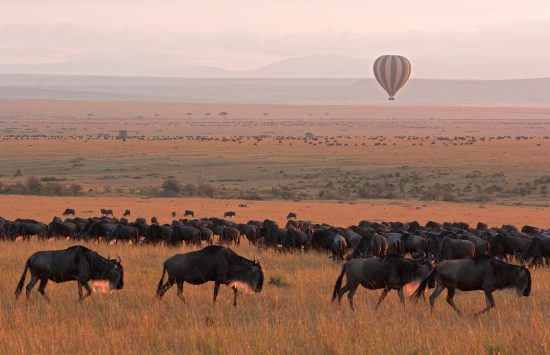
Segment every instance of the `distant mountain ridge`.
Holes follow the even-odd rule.
[[[349,104],[388,105],[387,95],[380,87],[375,79],[332,78],[285,78],[182,78],[148,77],[92,76],[0,74],[0,99],[108,100],[202,102],[255,103],[290,104]],[[391,105],[419,105],[432,106],[436,105],[471,106],[531,106],[550,107],[550,78],[535,79],[491,80],[457,80],[411,79],[396,96],[396,101]],[[264,69],[266,73],[273,73],[273,67]]]

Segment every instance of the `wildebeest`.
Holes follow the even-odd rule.
[[[232,211],[226,211],[224,214],[224,218],[227,217],[231,217],[229,218],[236,216],[236,212]]]
[[[127,209],[126,209],[123,214],[123,217],[129,217],[131,215],[131,211]]]
[[[97,253],[85,247],[77,245],[63,250],[44,251],[36,252],[27,259],[23,273],[15,291],[16,299],[20,295],[24,284],[27,272],[30,268],[31,279],[26,288],[26,296],[28,297],[32,289],[39,280],[39,291],[48,301],[48,298],[45,293],[45,288],[49,280],[59,283],[69,281],[78,281],[78,291],[80,302],[85,297],[90,296],[92,291],[88,283],[91,280],[107,280],[109,285],[110,289],[122,289],[124,284],[123,269],[120,258],[117,260],[104,258]],[[82,287],[86,289],[87,295],[83,296]]]
[[[184,215],[184,217],[188,217],[189,216],[194,217],[194,211],[190,210],[185,210]]]
[[[212,280],[215,283],[213,295],[213,300],[215,303],[217,297],[220,285],[223,284],[231,287],[234,291],[234,299],[233,303],[236,307],[237,301],[237,292],[239,288],[261,292],[263,285],[264,276],[262,268],[258,260],[252,261],[238,255],[230,249],[220,246],[209,246],[201,250],[182,254],[176,254],[165,261],[163,265],[163,273],[158,285],[156,293],[158,298],[162,298],[165,292],[176,282],[178,290],[177,294],[185,302],[183,291],[183,283],[187,282],[194,285],[200,285]],[[165,273],[168,273],[168,280],[164,282]]]
[[[327,250],[331,252],[333,259],[338,260],[342,260],[347,249],[347,245],[344,237],[340,235],[336,229],[332,228],[316,230],[311,237],[309,245],[313,248],[317,250]]]
[[[508,235],[498,234],[490,240],[490,254],[501,258],[507,260],[509,255],[521,255],[527,247],[531,238],[512,235]]]
[[[73,209],[68,208],[63,212],[63,216],[69,215],[73,215],[74,217],[75,213],[75,210]]]
[[[449,237],[445,237],[440,243],[438,252],[437,257],[438,261],[450,259],[460,259],[472,257],[475,255],[475,247],[473,243],[467,240],[453,239]]]
[[[492,294],[495,290],[510,288],[515,288],[518,295],[529,296],[531,289],[531,276],[529,270],[516,265],[509,264],[492,256],[482,255],[467,259],[449,260],[444,261],[438,264],[422,282],[414,293],[413,297],[417,299],[423,294],[428,283],[436,281],[436,289],[430,296],[430,309],[433,309],[435,300],[446,287],[448,290],[446,301],[460,316],[461,312],[453,300],[456,289],[463,291],[483,290],[486,298],[487,307],[474,315],[477,316],[491,309],[495,304]]]
[[[297,214],[293,212],[289,212],[287,216],[287,220],[292,218],[296,219],[297,218]]]
[[[539,237],[532,238],[522,254],[521,259],[521,263],[528,266],[533,265],[543,265],[543,258],[546,260],[547,264],[550,257],[550,238]]]
[[[101,209],[100,211],[103,216],[107,216],[109,215],[113,216],[113,211],[110,209]]]
[[[400,255],[391,254],[380,258],[379,257],[364,259],[352,259],[344,264],[334,287],[332,300],[338,298],[339,303],[342,295],[349,291],[348,296],[350,306],[354,311],[353,298],[355,293],[359,285],[371,290],[380,289],[384,289],[377,303],[376,309],[392,289],[397,290],[401,301],[404,305],[405,301],[403,291],[403,287],[407,284],[415,281],[424,279],[430,272],[432,267],[430,263],[424,261],[407,259]],[[346,277],[346,285],[341,287],[344,274]]]

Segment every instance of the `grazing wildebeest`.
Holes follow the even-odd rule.
[[[224,218],[227,217],[231,218],[237,215],[236,214],[234,211],[228,211],[224,213]]]
[[[438,261],[450,259],[460,259],[473,257],[475,254],[475,247],[473,243],[467,240],[453,239],[449,237],[445,237],[440,243],[438,252],[437,257]]]
[[[287,216],[287,220],[292,218],[295,219],[297,218],[297,214],[293,212],[289,212]]]
[[[131,215],[131,211],[127,209],[124,211],[123,217],[129,217]]]
[[[495,304],[492,294],[495,290],[510,288],[515,288],[518,295],[529,296],[531,289],[531,277],[530,272],[526,269],[516,265],[509,264],[492,256],[482,255],[467,259],[447,260],[439,263],[421,283],[413,295],[417,300],[423,294],[428,283],[436,281],[436,289],[430,296],[430,309],[433,309],[435,300],[446,287],[448,290],[446,301],[460,316],[461,312],[455,304],[453,300],[456,289],[463,291],[483,290],[486,298],[487,307],[474,315],[477,316],[491,309]]]
[[[391,254],[380,258],[356,259],[349,260],[345,263],[334,287],[332,299],[334,301],[337,297],[339,302],[344,293],[349,291],[348,296],[351,309],[354,310],[353,299],[355,293],[359,285],[371,290],[384,289],[377,303],[376,308],[380,305],[390,290],[394,289],[398,291],[399,297],[403,305],[405,301],[403,292],[403,288],[406,284],[424,279],[430,272],[433,266],[429,263],[421,260],[415,260],[407,259],[400,255],[395,254]],[[346,278],[346,285],[342,287],[342,281],[345,274]]]
[[[521,255],[527,247],[529,243],[531,238],[512,235],[508,235],[498,234],[490,240],[490,254],[498,257],[503,259],[507,261],[509,255]]]
[[[63,216],[69,215],[73,215],[74,217],[75,213],[75,210],[73,209],[68,208],[63,212]]]
[[[230,249],[220,246],[209,246],[201,250],[182,254],[176,254],[165,261],[163,265],[163,272],[157,288],[157,297],[161,298],[168,289],[175,283],[177,283],[178,295],[185,302],[183,291],[183,283],[187,282],[194,285],[199,285],[211,281],[215,282],[213,297],[214,303],[217,297],[220,285],[223,284],[231,287],[234,291],[234,299],[233,303],[236,307],[237,301],[237,292],[239,288],[261,292],[263,285],[264,276],[262,268],[258,260],[252,261],[238,255]],[[168,273],[168,280],[164,282],[165,273]]]
[[[189,216],[194,217],[194,211],[190,210],[185,210],[184,215],[184,217],[188,217]]]
[[[342,260],[347,249],[347,245],[344,237],[340,235],[336,229],[332,228],[316,230],[313,234],[310,239],[309,245],[316,250],[326,250],[330,251],[334,260]]]
[[[547,261],[547,265],[550,258],[550,238],[542,237],[533,237],[527,246],[522,254],[521,259],[521,264],[526,266],[537,265],[543,265],[543,258]]]
[[[123,269],[120,258],[110,260],[101,256],[96,252],[82,246],[74,246],[64,250],[43,251],[34,253],[27,261],[21,278],[16,288],[15,293],[16,299],[20,295],[24,284],[27,272],[30,268],[31,275],[31,279],[26,288],[26,296],[28,297],[32,289],[39,280],[40,282],[39,291],[48,301],[48,298],[45,293],[45,288],[49,280],[59,283],[73,280],[78,282],[78,291],[80,302],[85,297],[90,296],[92,291],[87,282],[91,280],[107,280],[109,284],[110,289],[123,289]],[[86,289],[87,295],[83,296],[82,286]]]

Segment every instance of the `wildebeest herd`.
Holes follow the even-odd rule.
[[[173,256],[164,262],[162,277],[155,292],[160,299],[173,284],[177,284],[178,294],[183,301],[183,282],[197,285],[210,281],[215,283],[214,302],[221,284],[229,285],[235,292],[235,305],[237,290],[241,287],[258,292],[262,290],[264,274],[259,261],[243,258],[224,245],[239,244],[243,238],[259,248],[270,248],[286,253],[317,251],[327,253],[337,262],[345,261],[333,291],[333,299],[339,299],[346,293],[353,310],[353,297],[359,285],[369,289],[383,289],[377,307],[392,289],[397,290],[400,300],[405,303],[404,286],[411,284],[419,284],[413,296],[416,300],[423,296],[426,288],[436,288],[429,298],[431,307],[442,291],[447,289],[447,302],[455,311],[460,312],[453,299],[456,290],[466,291],[481,290],[486,294],[487,307],[480,314],[495,306],[492,291],[513,287],[519,295],[529,296],[531,289],[531,275],[527,267],[550,266],[550,230],[525,225],[520,231],[513,224],[490,228],[482,222],[474,228],[466,223],[439,223],[431,221],[423,225],[416,222],[377,222],[364,220],[353,226],[341,227],[289,219],[284,227],[269,219],[239,223],[218,218],[184,219],[175,220],[170,224],[161,224],[153,217],[150,224],[143,218],[138,218],[133,222],[108,215],[94,218],[55,218],[48,224],[28,219],[6,220],[0,217],[0,239],[15,240],[17,236],[45,238],[67,238],[77,241],[128,241],[135,245],[150,244],[177,246],[184,243],[199,246],[203,241],[210,245],[201,250]],[[25,270],[16,290],[17,296],[21,293],[27,270],[31,271],[31,280],[27,287],[27,296],[39,280],[39,292],[45,296],[44,289],[48,281],[61,282],[74,280],[78,282],[80,300],[83,296],[82,287],[90,294],[89,280],[107,279],[111,289],[121,289],[123,285],[123,267],[120,259],[108,259],[82,246],[76,246],[62,251],[37,252],[26,261]]]

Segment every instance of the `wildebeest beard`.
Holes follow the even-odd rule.
[[[109,289],[122,289],[124,284],[124,276],[123,267],[120,261],[121,260],[107,259],[96,253],[89,254],[87,259],[90,264],[91,268],[91,279],[96,280],[107,280],[109,283]],[[113,268],[114,266],[120,273],[120,277],[116,284],[110,279],[108,274]]]

